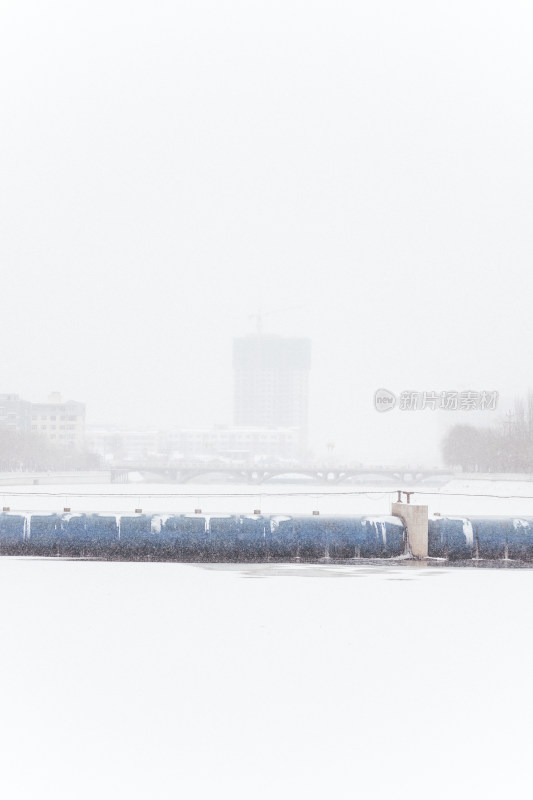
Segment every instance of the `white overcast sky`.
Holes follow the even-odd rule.
[[[340,450],[377,462],[437,458],[439,436],[454,418],[430,412],[376,414],[371,406],[374,389],[496,389],[509,398],[532,387],[533,279],[533,7],[529,1],[350,2],[122,1],[0,1],[1,313],[2,360],[0,390],[39,400],[52,390],[88,403],[88,420],[187,426],[231,422],[231,337],[255,329],[251,314],[263,309],[265,331],[312,338],[311,428],[316,450],[332,439]]]

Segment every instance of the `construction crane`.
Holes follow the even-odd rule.
[[[256,313],[248,315],[248,319],[255,320],[256,330],[257,335],[261,335],[263,332],[263,321],[264,317],[280,314],[301,309],[303,305],[287,307],[280,309],[274,309],[267,311],[258,310]]]

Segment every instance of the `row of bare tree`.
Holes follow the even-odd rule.
[[[37,471],[56,470],[99,469],[100,457],[87,451],[68,448],[63,448],[56,446],[40,435],[30,432],[18,432],[4,429],[0,431],[0,471],[33,470]]]
[[[448,432],[442,443],[443,462],[448,466],[459,467],[468,472],[533,472],[533,393],[529,393],[525,399],[517,399],[512,410],[507,411],[500,423],[491,427],[477,427],[465,424],[453,426]]]

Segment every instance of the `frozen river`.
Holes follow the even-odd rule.
[[[178,798],[391,798],[422,799],[526,797],[530,781],[533,650],[531,645],[533,576],[532,571],[359,566],[252,565],[244,566],[75,562],[4,558],[0,560],[2,725],[0,782],[9,800],[115,798],[167,800]]]

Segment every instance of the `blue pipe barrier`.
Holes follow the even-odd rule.
[[[406,533],[402,519],[392,516],[299,516],[279,515],[199,514],[137,515],[28,513],[5,512],[0,514],[0,555],[25,555],[79,557],[126,560],[169,560],[191,562],[344,561],[362,558],[395,558],[405,553]],[[533,561],[533,517],[437,517],[428,522],[428,557],[460,561],[472,559]]]
[[[0,552],[7,554],[23,552],[24,548],[26,526],[27,522],[25,517],[18,515],[13,515],[2,513],[0,516]]]
[[[477,554],[479,558],[496,559],[506,558],[507,544],[513,529],[513,519],[476,519],[472,518],[472,527],[474,535],[474,543],[477,548]]]
[[[512,520],[512,530],[509,531],[508,540],[508,557],[512,559],[523,560],[533,560],[533,518],[516,518]]]
[[[441,518],[428,520],[428,556],[446,558],[450,560],[462,560],[474,557],[474,536],[471,520],[464,518]]]
[[[533,560],[533,518],[493,517],[483,517],[472,516],[462,518],[454,517],[430,519],[428,523],[428,556],[454,560],[481,559],[496,560],[505,558],[526,561]]]
[[[0,514],[0,555],[21,554],[131,560],[145,559],[187,561],[236,562],[345,560],[359,558],[397,557],[405,551],[405,532],[403,522],[398,517],[338,517],[274,515],[270,516],[229,514],[209,515],[185,514],[154,515],[64,514],[19,514],[9,512]]]
[[[55,555],[59,553],[64,540],[63,532],[61,529],[61,517],[57,514],[32,514],[27,517],[28,524],[26,533],[28,537],[26,541],[30,543],[28,549],[32,554],[39,555]]]
[[[180,561],[202,561],[206,560],[209,552],[206,521],[205,517],[198,517],[177,516],[169,518],[165,524],[165,530],[170,533],[170,551],[174,554],[176,559]]]
[[[268,557],[268,546],[267,527],[270,535],[270,520],[262,516],[241,516],[241,528],[239,534],[237,560],[254,561],[265,561]]]

